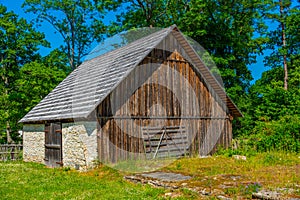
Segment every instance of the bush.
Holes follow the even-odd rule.
[[[300,152],[300,118],[296,115],[294,116],[285,116],[276,121],[266,122],[259,122],[253,131],[255,133],[249,136],[251,144],[256,150],[261,152],[270,151],[274,150],[279,151]]]

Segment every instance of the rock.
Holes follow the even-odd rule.
[[[149,173],[145,173],[140,175],[140,176],[148,178],[154,179],[165,182],[170,182],[185,181],[190,179],[193,177],[183,175],[178,173],[162,172],[153,172]]]
[[[187,184],[188,183],[182,183],[181,186],[185,187]]]
[[[246,160],[247,159],[246,156],[238,155],[233,155],[232,157],[237,160]]]
[[[169,193],[165,193],[164,196],[172,196],[172,193],[170,191]]]
[[[276,190],[281,192],[285,192],[289,194],[292,194],[296,192],[296,190],[292,188],[277,188]]]
[[[224,191],[219,189],[213,189],[212,192],[214,195],[224,195]]]
[[[205,190],[207,189],[202,189],[204,190],[200,191],[200,194],[205,195],[210,195],[211,193],[207,191]]]
[[[167,199],[172,198],[170,199],[178,197],[181,195],[177,193],[173,193],[169,192],[167,193],[166,194],[165,192],[164,197],[166,197]]]
[[[223,200],[233,200],[231,198],[225,197],[221,195],[217,196],[218,199]]]
[[[262,191],[255,193],[252,194],[253,199],[254,198],[266,200],[279,200],[280,198],[280,196],[281,194],[277,192],[273,191],[268,191],[262,190]]]
[[[198,157],[203,159],[204,158],[211,158],[211,156],[200,156]]]

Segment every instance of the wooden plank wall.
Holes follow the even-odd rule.
[[[177,52],[180,48],[173,38],[168,38],[161,44],[161,48],[155,49],[143,60],[141,64],[126,77],[122,82],[98,107],[98,118],[99,122],[98,145],[99,157],[102,162],[117,162],[121,160],[136,159],[140,159],[144,158],[143,138],[141,129],[148,126],[152,127],[171,126],[185,126],[189,136],[190,148],[190,155],[202,155],[214,152],[217,145],[228,146],[231,140],[231,121],[224,105],[213,92],[211,92],[201,77],[190,63]],[[170,51],[165,51],[165,49],[170,49]]]

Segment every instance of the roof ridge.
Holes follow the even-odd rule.
[[[165,39],[166,36],[170,34],[174,29],[175,28],[174,25],[169,27],[168,27],[161,30],[153,33],[144,37],[141,38],[133,42],[138,42],[139,41],[145,39],[145,38],[158,33],[159,32],[163,32],[167,31],[163,37],[155,43],[152,48],[148,49],[143,55],[137,62],[135,62],[134,66],[124,74],[123,78],[120,79],[117,84],[116,84],[112,87],[110,91],[105,94],[102,99],[99,99],[96,104],[95,104],[93,109],[85,116],[83,117],[88,117],[94,110],[111,92],[112,91],[117,87],[118,87],[121,82],[127,77],[127,75],[131,73],[144,58],[145,60],[145,58],[158,44]],[[129,45],[133,43],[131,43],[123,47],[128,47]],[[119,49],[122,50],[122,47]]]
[[[109,54],[113,54],[115,51],[125,49],[123,48],[128,48],[129,45],[132,45],[138,42],[143,40],[148,37],[149,37],[154,34],[157,34],[159,32],[163,32],[169,29],[170,30],[174,30],[172,29],[177,28],[176,24],[166,28],[163,28],[152,33],[142,37],[138,39],[128,43],[128,44],[122,46],[107,52],[93,58],[85,61],[84,60],[82,64],[87,62],[92,61],[100,57],[107,56]],[[134,30],[130,30],[128,31],[132,31]],[[151,28],[150,26],[149,28]],[[169,32],[168,33],[169,35]]]
[[[131,72],[141,60],[167,36],[175,27],[171,26],[157,31],[114,50],[98,56],[90,60],[84,62],[73,71],[43,99],[18,122],[27,122],[66,119],[65,117],[73,116],[75,118],[87,117],[110,92],[113,89],[123,80],[124,76]],[[94,84],[96,88],[87,94],[87,101],[82,103],[85,110],[84,112],[75,111],[81,108],[73,107],[74,99],[77,103],[77,95],[81,93],[77,91],[83,91]],[[96,89],[101,85],[105,89],[100,93],[96,92]],[[51,105],[53,102],[58,102],[56,106],[49,107],[44,105]],[[113,74],[120,76],[115,79],[109,78]],[[46,114],[51,110],[52,114],[48,115]],[[97,76],[101,76],[102,78],[97,80]],[[114,68],[109,66],[114,65]],[[125,55],[132,55],[129,57]],[[87,82],[92,81],[90,84]],[[115,61],[119,61],[116,64]],[[70,93],[72,95],[66,95]],[[35,116],[40,116],[39,118]]]

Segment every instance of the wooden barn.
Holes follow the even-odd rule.
[[[190,155],[196,156],[212,154],[218,146],[229,147],[232,137],[232,119],[243,115],[224,91],[220,84],[201,60],[199,56],[175,25],[168,28],[158,31],[110,52],[84,62],[76,69],[24,117],[20,120],[24,125],[23,143],[24,147],[23,160],[44,163],[48,166],[68,166],[76,168],[92,167],[95,160],[113,164],[123,160],[152,159]]]

